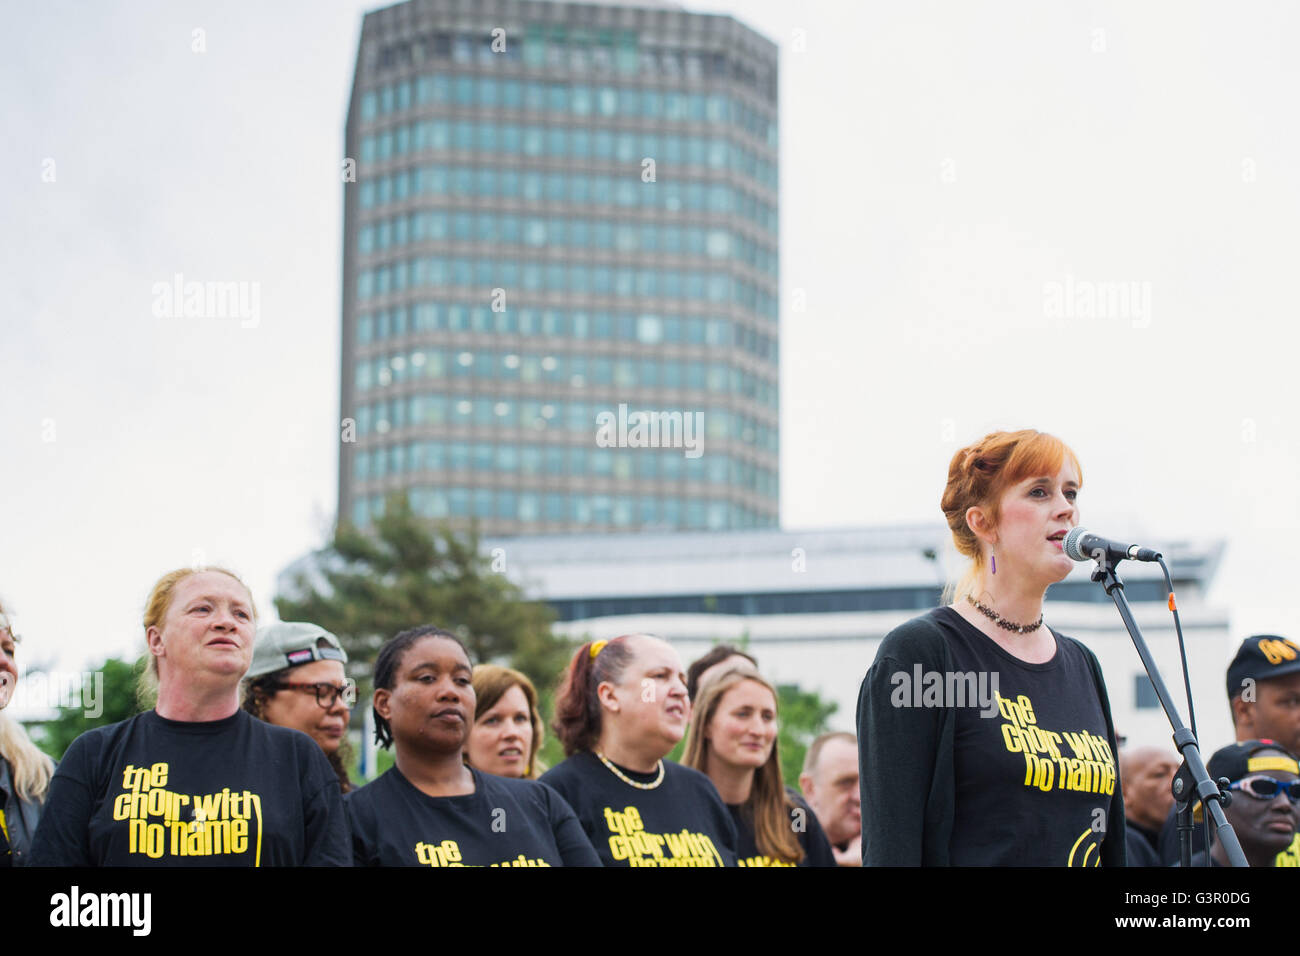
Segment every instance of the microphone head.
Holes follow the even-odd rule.
[[[1092,556],[1084,551],[1081,543],[1084,536],[1089,534],[1088,529],[1078,526],[1068,532],[1063,543],[1063,550],[1069,557],[1078,562],[1090,560]]]

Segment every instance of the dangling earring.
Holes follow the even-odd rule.
[[[991,573],[996,576],[996,558],[995,553],[991,552]]]

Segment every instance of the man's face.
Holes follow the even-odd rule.
[[[1153,747],[1143,747],[1129,754],[1121,754],[1121,766],[1125,811],[1128,818],[1150,829],[1160,829],[1174,804],[1170,783],[1180,764],[1174,755]]]
[[[1246,775],[1246,787],[1238,780],[1229,806],[1224,810],[1227,821],[1232,824],[1244,851],[1248,854],[1255,852],[1273,855],[1285,850],[1293,842],[1299,821],[1296,804],[1292,803],[1285,791],[1280,789],[1271,797],[1260,797],[1245,791],[1262,789],[1250,786],[1257,778],[1287,784],[1297,780],[1297,775],[1289,771],[1271,770]]]
[[[858,751],[854,744],[842,738],[837,738],[824,743],[812,776],[800,777],[805,797],[814,811],[830,842],[837,845],[848,843],[861,833]]]
[[[1254,687],[1255,702],[1244,700],[1245,695],[1234,702],[1238,741],[1255,739],[1275,741],[1293,754],[1300,750],[1300,671],[1278,677],[1258,681]]]

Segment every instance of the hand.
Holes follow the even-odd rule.
[[[842,852],[832,845],[833,854],[838,866],[845,866],[860,867],[862,863],[861,842],[861,836],[859,833],[846,847]]]

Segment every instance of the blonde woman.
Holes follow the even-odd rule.
[[[54,769],[53,761],[33,744],[20,724],[0,713],[0,867],[27,865],[29,861],[30,844],[36,829]],[[0,711],[9,704],[17,684],[16,647],[19,640],[2,606],[0,606]]]
[[[239,686],[252,658],[256,612],[249,590],[237,576],[221,568],[186,569],[166,573],[155,585],[146,604],[144,622],[147,647],[158,682],[157,707],[121,722],[85,732],[72,743],[52,780],[49,799],[33,844],[33,864],[44,866],[323,866],[350,864],[348,832],[339,783],[321,749],[304,733],[262,722],[240,708]]]
[[[743,664],[729,667],[702,680],[682,763],[703,772],[711,779],[736,823],[738,864],[742,866],[836,866],[834,855],[814,812],[784,786],[777,745],[777,695],[774,686]]]

